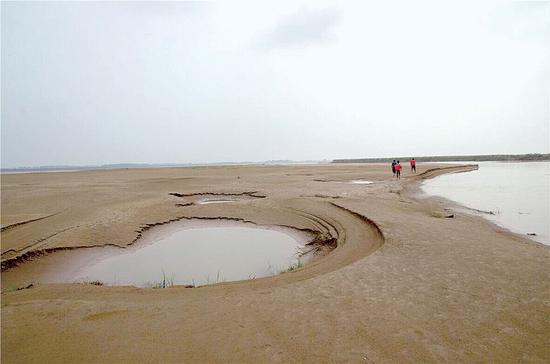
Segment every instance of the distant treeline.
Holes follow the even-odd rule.
[[[546,161],[550,160],[550,154],[543,154],[534,153],[530,154],[507,155],[505,154],[487,155],[449,156],[427,156],[415,157],[416,160],[420,162],[440,162],[463,161]],[[408,156],[406,157],[369,158],[351,159],[336,159],[331,162],[334,163],[378,163],[390,161],[394,159],[402,161],[409,161],[414,156]]]

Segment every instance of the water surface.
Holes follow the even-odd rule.
[[[203,204],[201,205],[208,204],[213,204],[224,203],[235,202],[235,200],[202,200],[198,201],[198,204]]]
[[[422,186],[423,191],[431,195],[441,196],[459,203],[469,208],[492,213],[481,213],[486,217],[498,224],[513,231],[524,235],[531,234],[536,234],[536,236],[528,236],[535,240],[550,245],[550,162],[477,162],[479,170],[470,172],[443,175],[427,181]]]
[[[372,184],[373,182],[371,181],[359,179],[360,180],[352,180],[351,183],[354,184]]]
[[[117,254],[104,258],[92,265],[85,267],[76,274],[76,281],[98,281],[110,285],[131,285],[145,287],[162,285],[163,281],[168,285],[201,285],[222,282],[258,278],[277,274],[297,264],[304,240],[289,232],[255,227],[241,224],[243,226],[201,226],[189,227],[181,223],[173,223],[166,226],[157,227],[146,233],[138,246],[128,248]]]

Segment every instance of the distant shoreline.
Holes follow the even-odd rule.
[[[543,154],[535,153],[528,154],[497,154],[489,155],[443,156],[427,156],[415,157],[416,160],[420,162],[448,162],[479,161],[477,162],[486,161],[550,161],[550,153]],[[387,162],[394,159],[404,161],[408,160],[414,156],[407,156],[405,157],[368,158],[346,159],[334,159],[331,163],[374,163]]]
[[[135,163],[128,163],[97,165],[63,165],[3,168],[0,169],[0,173],[25,173],[48,172],[69,172],[93,170],[124,169],[149,168],[171,168],[194,167],[221,166],[254,165],[276,165],[338,163],[386,163],[394,159],[404,161],[408,161],[412,156],[400,157],[365,158],[347,159],[321,160],[317,161],[309,160],[304,161],[278,160],[255,162],[248,161],[238,162],[191,163],[161,163],[157,164]],[[463,162],[468,161],[472,162],[493,161],[550,161],[550,153],[543,154],[537,153],[531,153],[529,154],[504,154],[482,155],[450,156],[428,156],[414,157],[419,162]]]
[[[101,165],[89,165],[85,166],[79,165],[40,166],[28,167],[1,168],[0,173],[24,173],[47,172],[70,172],[96,170],[125,169],[163,168],[205,167],[220,166],[258,165],[276,165],[299,164],[307,164],[328,163],[332,162],[328,160],[320,161],[311,161],[271,160],[273,161],[249,162],[224,162],[202,163],[158,163],[160,164],[132,163],[109,164]]]

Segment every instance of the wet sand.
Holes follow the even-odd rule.
[[[273,362],[550,362],[550,248],[516,235],[480,218],[452,210],[453,218],[447,218],[446,201],[437,198],[415,199],[419,180],[443,173],[461,171],[468,168],[420,164],[415,178],[404,171],[402,181],[392,180],[386,165],[239,166],[122,170],[2,175],[2,361],[6,363],[37,362]],[[67,254],[88,246],[129,246],[153,225],[197,217],[206,221],[243,220],[262,225],[279,225],[316,233],[321,241],[317,258],[302,269],[272,277],[193,288],[146,289],[131,287],[110,287],[85,284],[34,284],[39,272],[68,264]],[[200,204],[204,197],[235,202]],[[366,179],[373,184],[332,183]]]

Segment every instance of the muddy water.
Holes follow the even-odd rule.
[[[264,277],[277,274],[298,263],[301,250],[308,239],[291,231],[258,228],[251,224],[213,226],[204,224],[191,227],[184,223],[173,223],[166,226],[157,227],[145,233],[138,246],[129,248],[102,258],[75,273],[73,281],[99,281],[109,285],[130,285],[142,287],[154,287],[160,285],[199,285]]]
[[[500,225],[513,231],[522,234],[550,246],[550,162],[475,162],[480,165],[478,170],[470,172],[444,175],[428,181],[423,184],[422,189],[428,194],[441,196],[459,203],[469,208],[484,211],[481,215]]]

